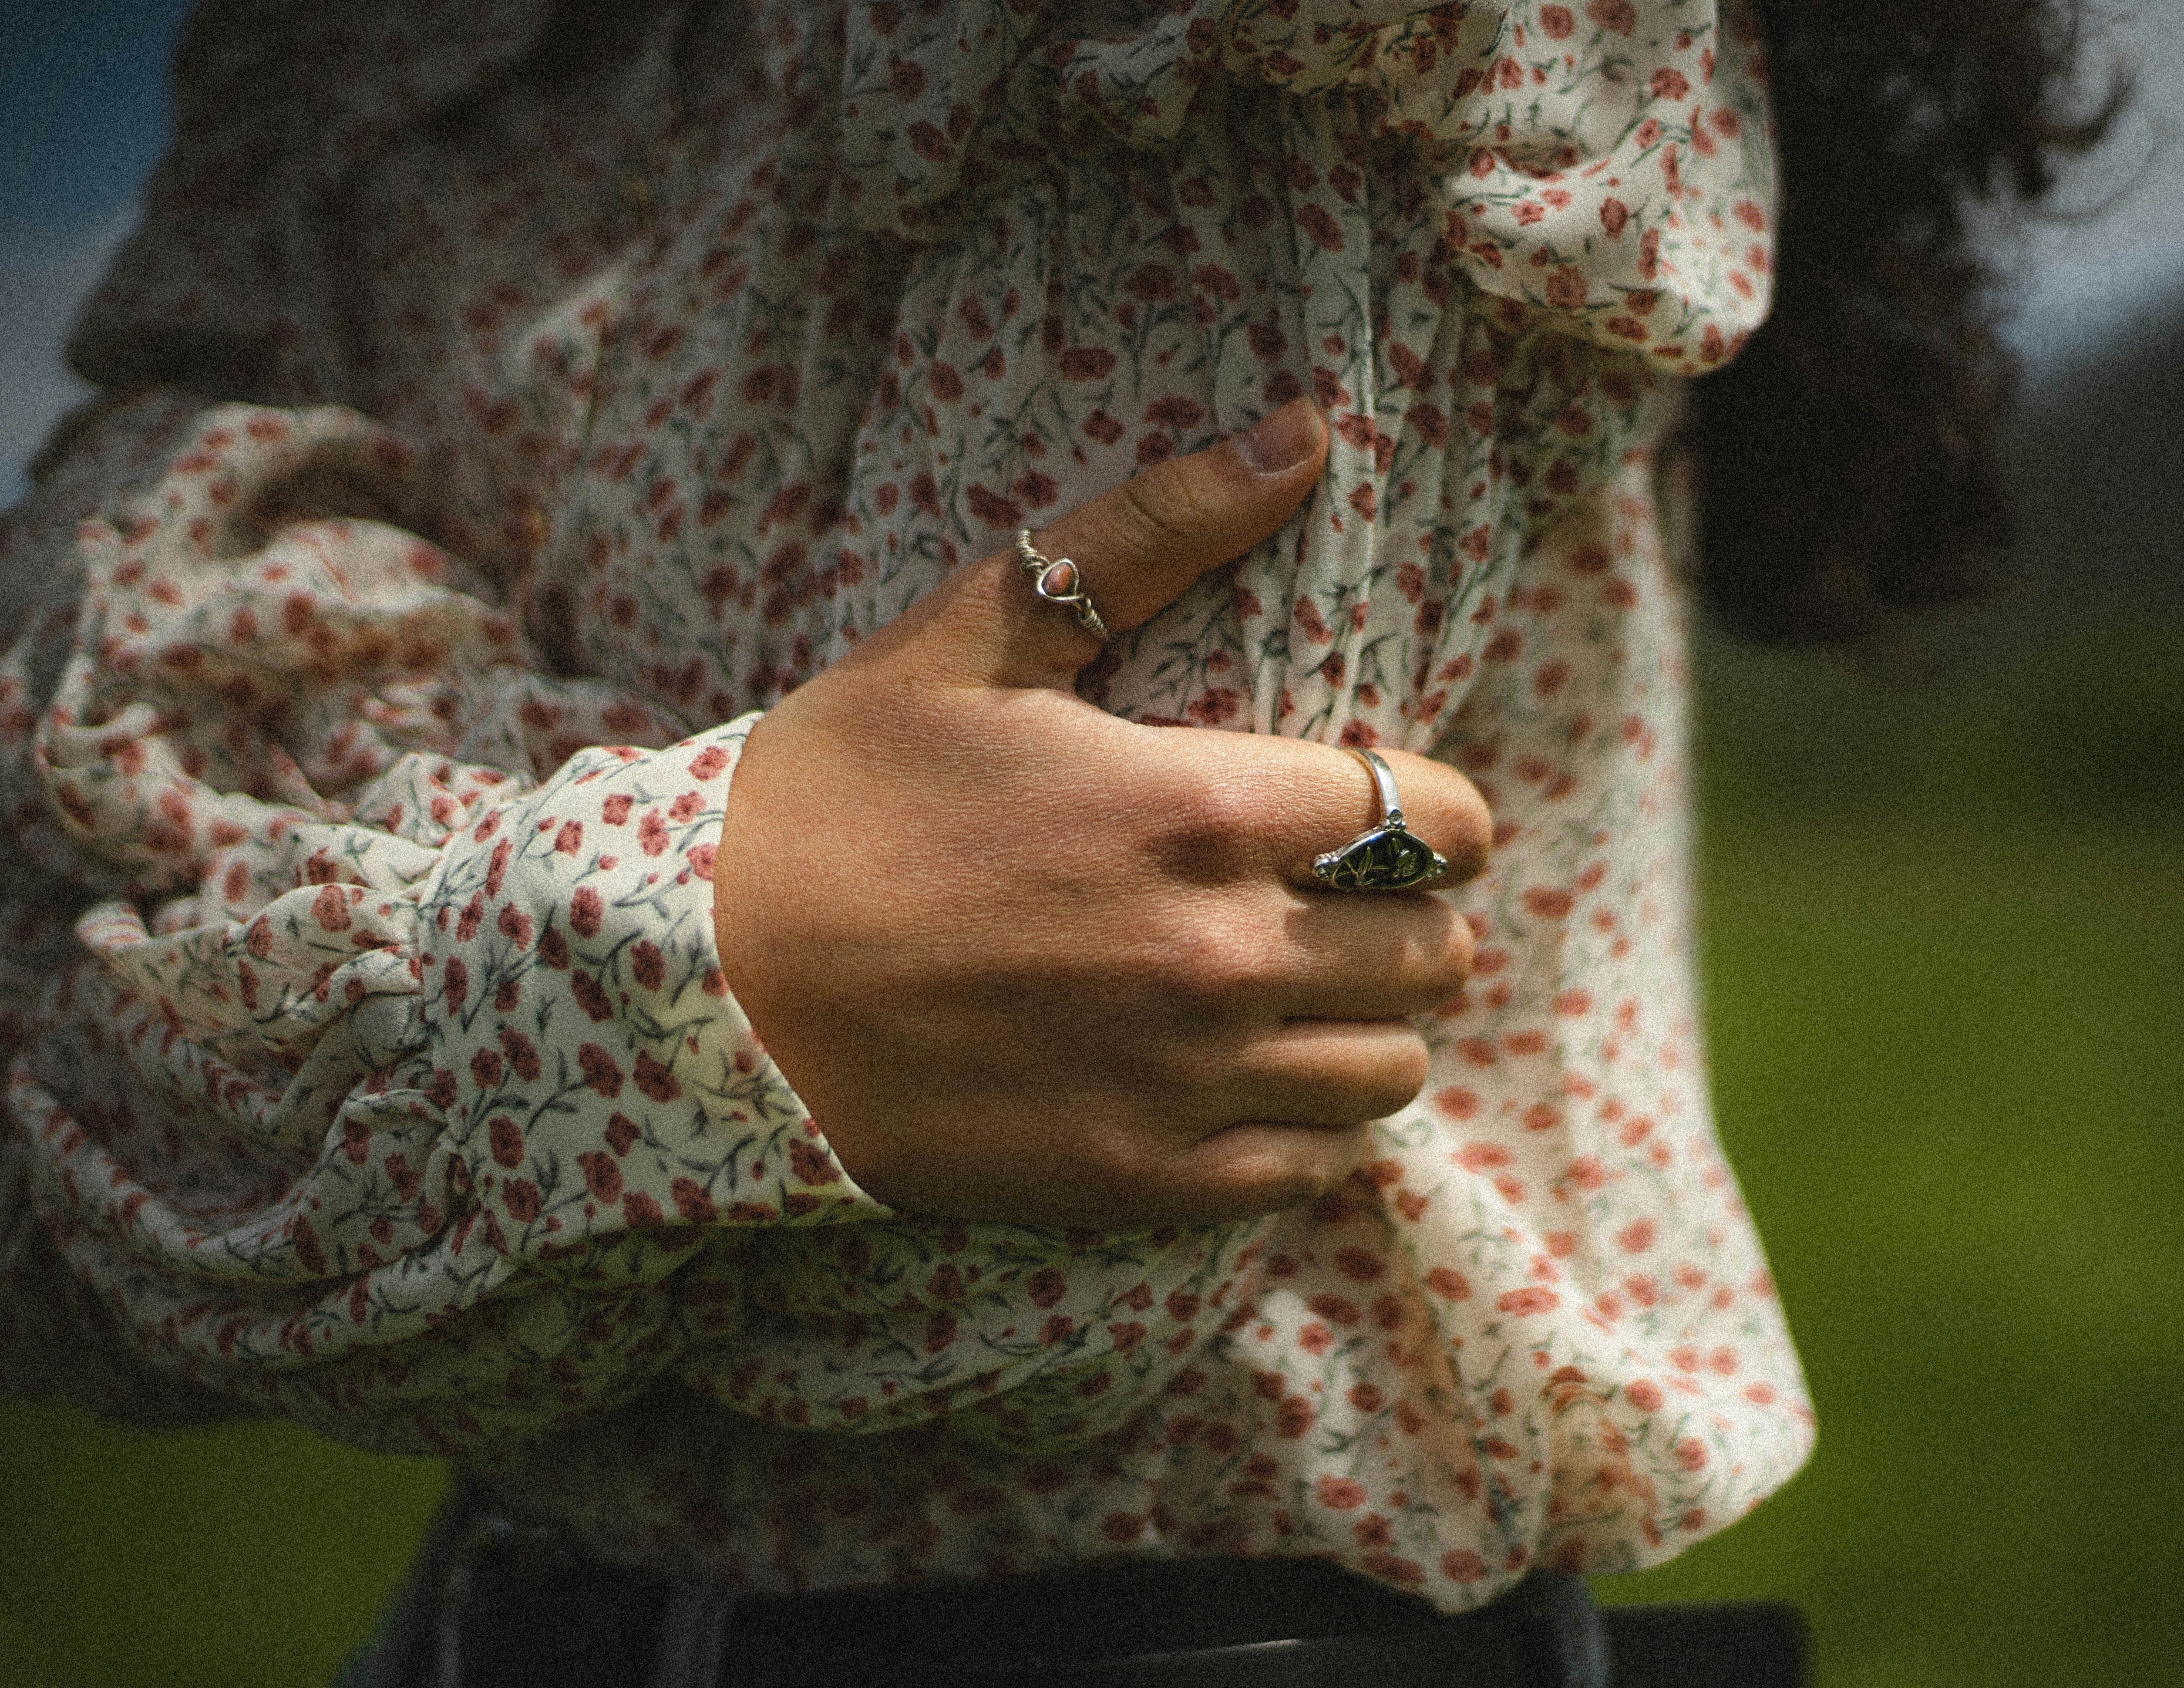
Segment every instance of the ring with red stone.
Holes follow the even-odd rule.
[[[1079,567],[1070,559],[1050,560],[1034,549],[1030,528],[1019,528],[1014,542],[1020,565],[1032,581],[1038,597],[1073,611],[1081,626],[1103,643],[1111,638],[1105,625],[1084,589]]]

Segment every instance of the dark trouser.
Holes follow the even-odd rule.
[[[1413,1598],[1312,1561],[1131,1561],[984,1581],[786,1596],[744,1594],[707,1579],[675,1579],[584,1559],[459,1496],[444,1512],[375,1641],[348,1665],[337,1688],[1802,1688],[1805,1680],[1803,1628],[1793,1608],[1767,1605],[1598,1609],[1579,1577],[1539,1571],[1487,1608],[1457,1618],[1437,1617]]]

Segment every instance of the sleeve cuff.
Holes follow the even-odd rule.
[[[756,713],[655,751],[609,747],[580,753],[538,790],[482,817],[450,850],[424,897],[421,982],[436,1056],[430,1082],[484,1214],[503,1231],[499,1245],[515,1255],[544,1258],[625,1232],[870,1219],[892,1212],[858,1188],[758,1040],[725,983],[715,938],[711,870],[733,768]]]

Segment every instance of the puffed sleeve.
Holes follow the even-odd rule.
[[[486,579],[424,535],[432,467],[393,434],[348,409],[215,405],[157,393],[109,405],[0,530],[6,577],[31,584],[0,674],[0,786],[15,846],[0,869],[0,917],[18,939],[0,975],[11,1063],[0,1155],[0,1385],[169,1418],[220,1399],[281,1412],[368,1446],[440,1451],[534,1432],[630,1396],[674,1366],[699,1323],[717,1342],[734,1279],[713,1273],[702,1307],[677,1295],[677,1269],[738,1228],[883,1216],[848,1178],[726,990],[715,948],[710,871],[727,786],[752,716],[688,737],[603,685],[546,676]]]
[[[907,8],[884,0],[850,4],[841,125],[855,215],[868,226],[914,239],[946,236],[996,180],[1057,168],[1055,155],[1114,142],[1158,152],[1173,143],[1195,105],[1225,84],[1279,91],[1284,176],[1301,243],[1336,253],[1365,232],[1368,148],[1395,148],[1407,161],[1399,172],[1444,202],[1443,253],[1481,293],[1553,313],[1564,329],[1685,374],[1724,362],[1765,316],[1771,292],[1768,244],[1777,193],[1763,45],[1751,8],[1733,0],[1647,6],[1628,0],[1494,0],[1429,6],[1418,0],[1199,0],[1143,11],[1133,27],[990,0]]]

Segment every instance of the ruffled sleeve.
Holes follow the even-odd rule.
[[[8,655],[7,768],[42,877],[8,901],[96,900],[75,921],[79,956],[18,1019],[0,1169],[0,1300],[12,1303],[0,1379],[35,1389],[67,1380],[68,1305],[148,1365],[154,1394],[184,1381],[379,1446],[440,1451],[546,1427],[632,1394],[676,1362],[692,1318],[718,1332],[733,1278],[694,1309],[664,1282],[722,1231],[885,1215],[851,1183],[726,990],[715,947],[710,874],[726,791],[752,716],[688,737],[601,685],[546,677],[483,584],[402,520],[421,505],[427,467],[395,437],[349,412],[223,406],[193,418],[161,474],[77,531],[72,627],[49,612]]]
[[[1062,154],[1115,142],[1156,151],[1174,142],[1192,106],[1224,82],[1269,86],[1288,97],[1302,202],[1293,208],[1305,237],[1339,243],[1367,180],[1362,156],[1319,175],[1325,109],[1342,104],[1346,133],[1410,149],[1410,172],[1444,198],[1446,253],[1482,292],[1552,311],[1590,338],[1691,372],[1729,357],[1767,314],[1776,187],[1760,41],[1751,17],[1733,3],[1669,6],[1630,0],[1532,0],[1427,8],[1403,0],[1202,0],[1173,9],[1027,8],[988,0],[913,9],[881,1],[850,5],[841,120],[850,189],[861,221],[918,240],[944,237],[995,184],[1033,174],[1063,175]]]

